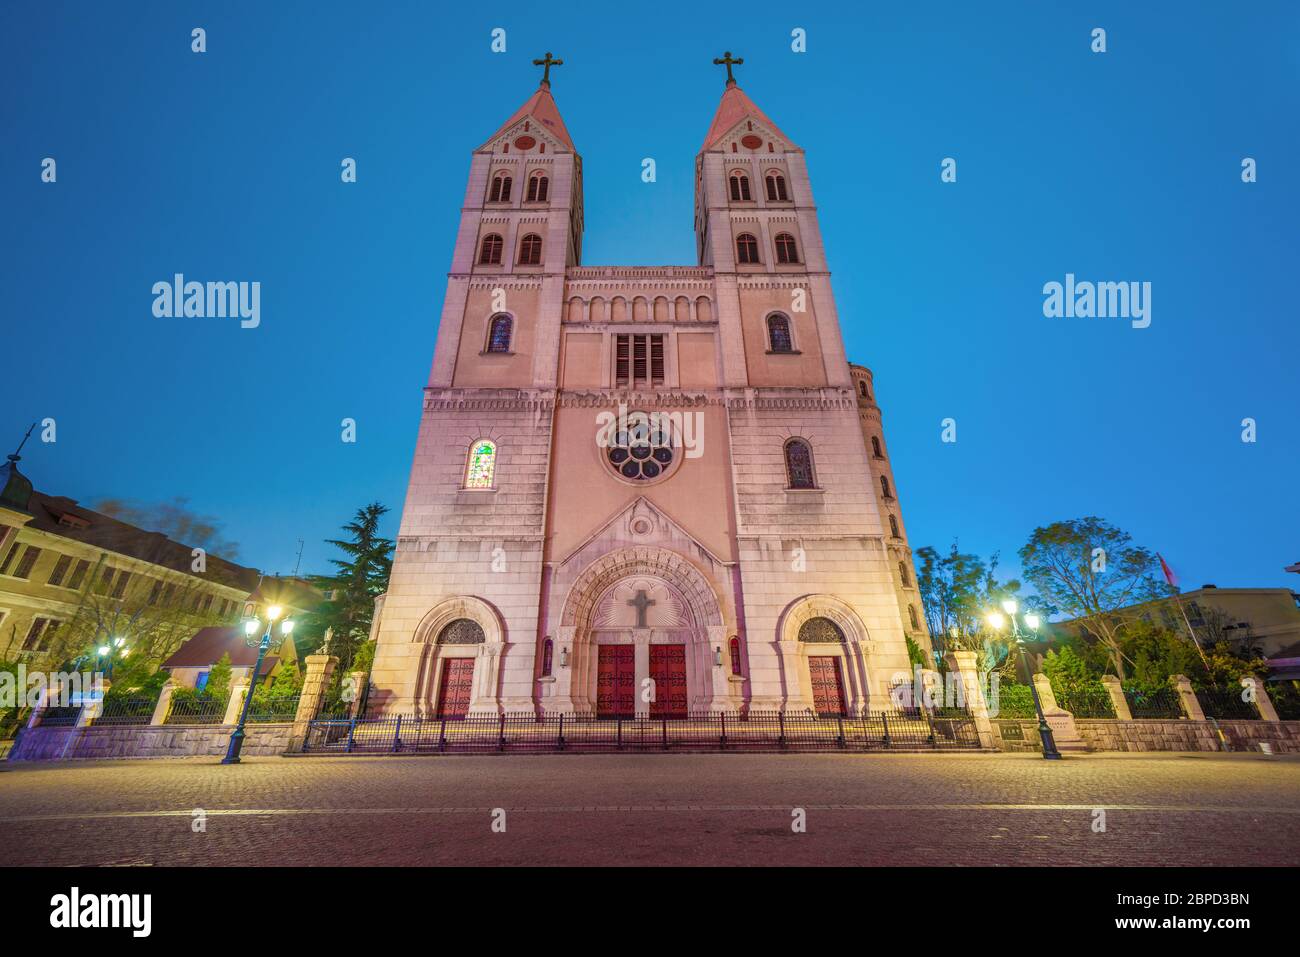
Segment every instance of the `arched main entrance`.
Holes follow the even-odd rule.
[[[560,630],[560,645],[569,652],[570,668],[559,678],[568,686],[558,689],[557,704],[578,711],[614,716],[642,713],[665,717],[683,717],[690,712],[736,709],[724,669],[715,663],[725,654],[725,630],[717,598],[705,577],[684,557],[662,548],[631,548],[605,555],[577,578],[566,599]]]

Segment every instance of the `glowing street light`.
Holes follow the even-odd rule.
[[[258,641],[257,635],[262,623],[256,618],[250,618],[244,622],[245,642],[249,647],[257,646],[259,650],[242,707],[239,720],[229,742],[227,755],[222,759],[222,764],[231,764],[240,763],[240,754],[245,736],[245,726],[264,659],[270,646],[274,623],[284,614],[281,606],[276,605],[266,608],[267,621],[265,631]],[[280,634],[287,637],[293,630],[294,622],[288,618],[280,623]]]
[[[1002,607],[1010,619],[1011,633],[1019,651],[1024,672],[1029,676],[1031,693],[1039,721],[1039,732],[1045,759],[1058,759],[1062,757],[1056,746],[1052,732],[1046,721],[1039,696],[1032,675],[1025,659],[1024,646],[1028,637],[1020,630],[1017,619],[1018,603],[1013,599],[1007,599],[1002,602]],[[997,611],[991,611],[985,616],[988,623],[996,630],[1001,630],[1007,623],[1007,618]],[[1035,635],[1041,623],[1040,617],[1033,613],[1025,613],[1023,617],[1026,625]]]

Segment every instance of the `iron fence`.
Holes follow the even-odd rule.
[[[1265,687],[1281,720],[1300,720],[1300,692],[1293,682],[1278,682]]]
[[[999,683],[995,701],[991,695],[988,703],[990,716],[994,718],[1037,718],[1037,713],[1034,705],[1031,687],[1025,685],[1004,683]]]
[[[105,697],[101,714],[93,722],[97,725],[149,725],[158,702],[152,698]]]
[[[169,711],[164,724],[220,724],[223,720],[227,702],[224,697],[189,696],[181,698],[173,697]]]
[[[1244,689],[1219,688],[1197,689],[1196,695],[1207,718],[1220,719],[1259,719],[1260,715],[1257,707],[1253,702],[1247,701],[1243,698]]]
[[[368,719],[323,718],[311,722],[303,750],[311,752],[382,753],[412,752],[461,753],[583,751],[702,751],[739,750],[856,751],[902,749],[963,750],[979,749],[978,736],[970,713],[951,709],[941,715],[921,709],[824,718],[809,712],[753,712],[743,715],[700,713],[671,719],[642,714],[631,717],[610,718],[589,714],[550,714],[518,713],[470,716],[461,721],[402,715]]]
[[[254,697],[249,712],[247,720],[251,722],[263,723],[270,722],[291,722],[295,717],[300,696],[295,695],[291,697],[272,697],[264,698]]]
[[[1183,714],[1178,692],[1170,688],[1150,689],[1125,688],[1124,693],[1133,719],[1148,719],[1181,718]]]
[[[82,710],[80,706],[71,706],[67,707],[56,707],[48,708],[41,712],[39,720],[39,726],[54,727],[67,727],[76,725],[77,721]]]
[[[1069,712],[1076,718],[1116,718],[1114,707],[1109,694],[1103,686],[1078,685],[1054,690],[1057,703],[1059,707]]]

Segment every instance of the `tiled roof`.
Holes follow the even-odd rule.
[[[560,115],[554,99],[547,86],[540,86],[524,104],[503,124],[492,138],[494,140],[503,134],[513,125],[526,117],[536,121],[544,128],[571,149],[575,146]]]
[[[727,87],[720,102],[701,150],[709,149],[743,120],[752,119],[760,121],[774,134],[791,143],[789,139],[738,86],[733,84]]]
[[[229,654],[232,667],[251,668],[256,661],[258,650],[255,646],[251,647],[246,643],[242,629],[237,626],[209,626],[199,630],[162,664],[162,668],[209,667],[217,663],[225,654]],[[268,655],[263,664],[261,675],[267,674],[279,660],[277,656]]]

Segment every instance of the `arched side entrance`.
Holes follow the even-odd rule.
[[[413,641],[421,646],[412,705],[415,714],[426,717],[462,717],[468,714],[495,714],[499,712],[500,663],[505,636],[504,621],[495,607],[480,598],[462,596],[445,600],[429,611],[416,628]]]
[[[675,717],[691,711],[719,710],[736,711],[740,702],[732,700],[726,669],[716,664],[719,654],[725,659],[725,628],[718,598],[705,576],[683,556],[660,547],[635,547],[609,553],[591,564],[570,587],[561,616],[559,643],[570,664],[558,674],[555,701],[557,709],[609,714],[646,713]],[[654,688],[653,701],[645,701],[646,688]]]
[[[858,715],[868,709],[871,703],[869,666],[870,640],[865,627],[851,607],[840,599],[827,595],[807,595],[791,603],[782,614],[778,630],[786,708],[790,710],[812,710],[821,713],[833,713],[841,708],[845,714]]]

